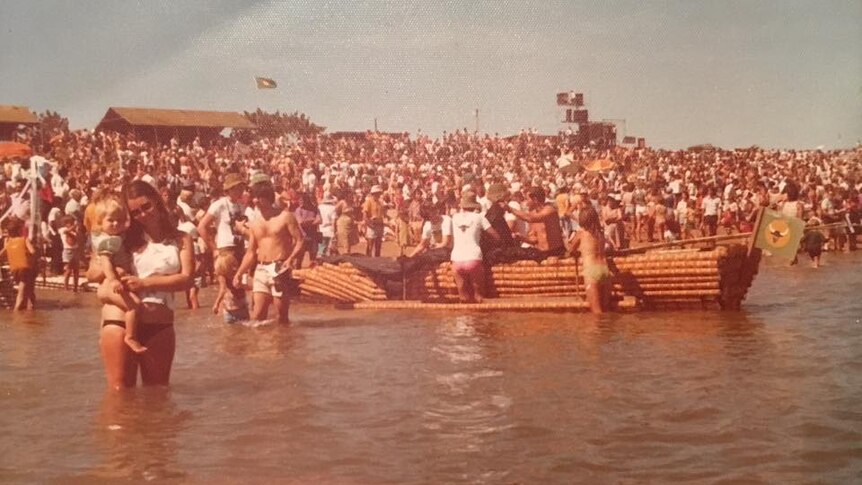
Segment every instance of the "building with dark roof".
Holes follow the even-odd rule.
[[[0,105],[0,140],[10,140],[14,131],[21,125],[38,125],[38,119],[36,115],[30,111],[28,107],[22,106]]]
[[[198,137],[205,139],[217,137],[225,128],[236,129],[253,129],[257,127],[241,113],[231,112],[137,108],[110,107],[96,127],[96,131],[113,131],[121,133],[134,133],[137,138],[150,141],[163,142],[175,136],[183,143]]]

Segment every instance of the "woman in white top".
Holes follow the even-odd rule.
[[[461,302],[466,303],[474,302],[481,303],[483,298],[484,288],[484,275],[483,256],[480,244],[481,235],[484,231],[491,235],[494,239],[499,240],[499,236],[485,217],[477,211],[482,208],[476,199],[475,193],[467,191],[462,195],[461,210],[452,216],[452,226],[453,248],[450,257],[455,280]]]
[[[168,385],[175,349],[173,292],[183,291],[191,285],[194,272],[193,246],[189,235],[177,230],[163,200],[154,188],[145,182],[135,180],[125,187],[123,195],[131,216],[131,222],[123,245],[132,253],[134,275],[123,276],[121,280],[128,290],[138,294],[142,301],[138,317],[138,339],[148,350],[138,356],[124,344],[125,330],[122,313],[116,307],[104,306],[100,336],[100,347],[109,387],[116,389],[135,386],[139,369],[143,385]],[[92,282],[100,282],[104,276],[92,261],[87,277]]]

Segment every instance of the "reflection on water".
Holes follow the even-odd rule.
[[[155,387],[129,391],[106,391],[103,396],[95,425],[96,445],[104,461],[91,472],[93,476],[101,478],[159,481],[186,477],[186,473],[177,467],[178,434],[182,432],[191,417],[190,413],[180,411],[172,398],[168,388]]]
[[[139,389],[106,394],[97,345],[96,305],[82,297],[58,297],[50,310],[23,315],[0,314],[0,392],[5,434],[0,443],[0,482],[69,481],[240,482],[254,477],[266,482],[309,483],[632,483],[801,482],[852,483],[860,474],[862,431],[862,302],[858,297],[858,273],[846,269],[862,263],[861,254],[832,256],[820,271],[765,263],[742,312],[696,312],[615,314],[351,312],[310,305],[294,305],[294,325],[226,326],[217,315],[179,310],[177,322],[178,349],[171,389]],[[204,308],[212,293],[202,295]]]

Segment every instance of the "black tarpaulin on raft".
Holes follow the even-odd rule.
[[[320,258],[320,262],[334,264],[349,263],[373,279],[381,284],[389,299],[403,299],[404,283],[413,274],[424,269],[435,267],[444,262],[449,261],[449,251],[445,249],[434,249],[412,258],[406,258],[374,257],[357,254],[330,256]]]

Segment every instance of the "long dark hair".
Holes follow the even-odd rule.
[[[167,208],[160,194],[148,183],[141,180],[135,180],[124,186],[122,193],[124,203],[128,206],[128,200],[143,197],[153,204],[155,210],[158,215],[160,230],[165,236],[165,242],[178,240],[178,231],[174,220]],[[132,216],[125,240],[125,244],[128,249],[133,251],[139,248],[145,244],[144,227]]]
[[[587,207],[579,210],[579,224],[581,228],[589,233],[599,241],[604,241],[604,236],[597,211],[591,207]]]

